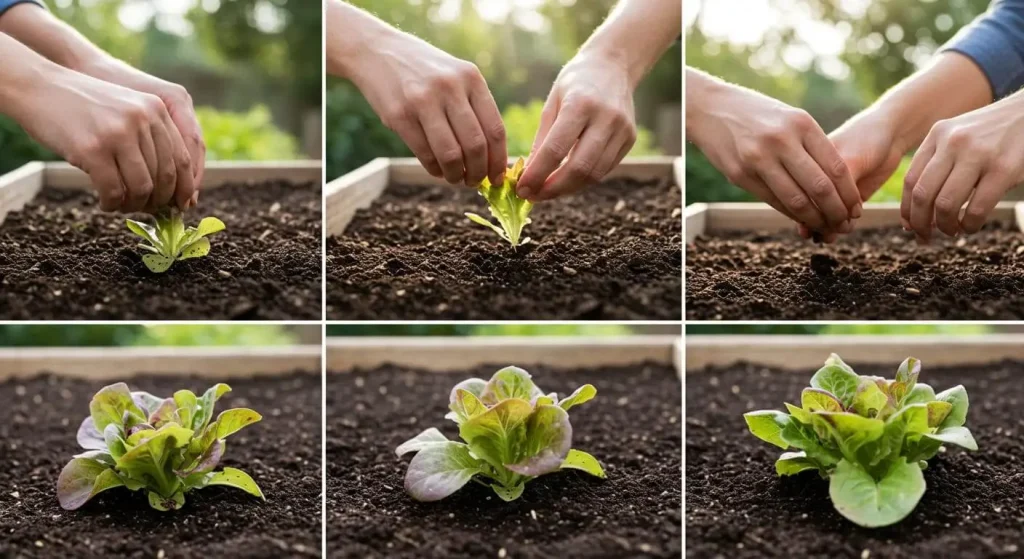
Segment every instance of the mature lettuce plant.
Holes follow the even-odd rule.
[[[464,442],[449,441],[436,427],[428,429],[398,447],[395,454],[417,453],[410,463],[405,480],[405,489],[415,500],[436,501],[451,495],[471,480],[490,487],[502,500],[512,501],[520,497],[527,482],[539,476],[564,469],[576,469],[604,479],[605,474],[597,459],[585,452],[572,449],[572,430],[567,411],[591,399],[596,395],[596,389],[588,383],[560,401],[555,393],[544,394],[532,381],[529,372],[517,367],[506,367],[496,372],[489,381],[472,378],[457,384],[450,393],[450,411],[445,417],[459,424],[459,433]]]
[[[140,243],[137,246],[151,253],[143,256],[143,263],[154,273],[164,273],[175,261],[206,256],[210,251],[210,240],[206,237],[225,229],[225,223],[214,217],[203,218],[197,226],[185,228],[182,213],[175,208],[168,208],[155,216],[155,226],[130,219],[126,220],[127,228],[150,244]]]
[[[225,384],[216,384],[199,397],[187,390],[180,390],[171,398],[162,399],[141,391],[131,392],[124,382],[102,388],[90,402],[90,416],[83,421],[78,431],[77,441],[87,452],[76,455],[63,469],[57,482],[58,499],[65,510],[76,510],[102,491],[122,486],[132,491],[146,490],[152,508],[163,511],[180,509],[188,491],[214,485],[235,487],[264,500],[264,495],[252,478],[243,471],[230,467],[214,472],[226,449],[225,439],[242,428],[260,420],[262,416],[253,410],[240,408],[224,411],[213,420],[215,402],[231,388]]]
[[[528,237],[521,240],[522,230],[532,221],[528,216],[533,207],[533,203],[519,197],[516,193],[516,186],[525,166],[524,158],[519,158],[511,169],[506,174],[502,185],[492,185],[488,178],[484,178],[478,189],[481,195],[487,200],[491,214],[498,220],[501,226],[499,227],[477,214],[469,212],[464,214],[472,221],[490,228],[514,247],[530,242]]]
[[[800,406],[784,403],[790,414],[774,410],[756,411],[743,414],[752,434],[784,450],[797,449],[782,454],[775,464],[778,475],[792,475],[807,470],[815,470],[830,481],[830,497],[837,511],[852,522],[867,527],[879,527],[893,524],[903,519],[916,507],[926,488],[922,471],[943,444],[953,444],[976,451],[977,445],[970,431],[964,426],[968,408],[968,396],[962,384],[937,394],[930,385],[917,382],[922,364],[916,358],[908,358],[900,366],[893,380],[856,374],[839,356],[832,354],[802,392]]]

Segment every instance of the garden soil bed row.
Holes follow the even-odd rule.
[[[609,476],[605,481],[574,471],[554,473],[529,482],[521,498],[508,504],[497,498],[490,489],[471,482],[447,499],[430,503],[417,503],[404,492],[404,477],[410,457],[396,458],[395,447],[429,427],[439,427],[450,439],[458,439],[456,424],[444,419],[451,387],[466,377],[488,378],[502,365],[481,366],[455,375],[389,366],[328,375],[328,486],[327,547],[330,557],[446,558],[507,557],[511,558],[680,557],[681,549],[680,459],[680,382],[671,366],[647,363],[624,367],[569,370],[525,365],[543,390],[567,394],[585,382],[597,386],[597,398],[572,410],[573,447],[592,453],[601,463]]]
[[[216,412],[235,407],[248,407],[262,413],[264,419],[231,437],[221,465],[243,469],[252,476],[266,495],[265,503],[237,489],[212,487],[187,493],[185,508],[175,512],[159,512],[150,508],[145,493],[116,488],[101,494],[76,511],[64,511],[58,503],[55,487],[60,471],[73,455],[83,451],[76,444],[76,430],[88,413],[91,396],[108,382],[79,380],[44,374],[29,379],[0,380],[0,557],[271,557],[320,556],[321,543],[321,379],[317,372],[296,372],[290,374],[250,379],[224,379],[233,389],[219,401]],[[140,376],[128,380],[130,388],[167,396],[184,387],[200,393],[219,380],[209,378]]]
[[[732,232],[698,237],[687,249],[687,319],[697,320],[1024,320],[1024,234],[1014,225],[993,223],[977,234],[955,239],[937,232],[929,246],[917,246],[913,236],[897,227],[859,230],[831,245],[818,245],[800,238],[791,230],[769,233]]]
[[[198,206],[186,216],[187,225],[195,225],[203,217],[216,216],[226,224],[226,230],[211,237],[211,251],[207,257],[177,262],[165,274],[152,274],[142,262],[139,241],[125,226],[125,215],[99,212],[96,197],[89,191],[45,188],[20,211],[10,213],[0,228],[0,319],[61,320],[96,319],[130,320],[147,319],[171,320],[218,319],[274,320],[318,319],[322,318],[321,187],[312,183],[296,184],[280,181],[257,183],[231,183],[203,191]],[[141,213],[130,218],[153,221]]]
[[[485,201],[475,189],[445,186],[391,185],[369,209],[359,210],[342,236],[328,238],[328,318],[340,320],[360,319],[403,320],[440,319],[550,319],[625,320],[681,318],[681,189],[668,185],[668,179],[644,181],[613,179],[575,196],[538,204],[530,215],[533,221],[524,231],[532,243],[514,249],[492,231],[469,221],[464,215],[468,210],[489,217]]]
[[[897,558],[948,557],[966,558],[1019,557],[1024,553],[1024,418],[1019,411],[1024,397],[1024,362],[1015,361],[951,367],[929,367],[925,356],[921,380],[940,390],[963,383],[971,399],[967,421],[980,449],[971,453],[954,447],[932,459],[924,473],[928,488],[918,506],[906,519],[890,527],[867,529],[853,524],[836,513],[828,496],[828,483],[812,471],[785,478],[776,475],[774,463],[782,451],[750,435],[741,414],[757,409],[783,409],[783,401],[796,402],[814,371],[790,371],[743,363],[725,367],[709,367],[687,375],[686,416],[686,517],[687,557],[700,558],[826,557]],[[854,365],[858,373],[892,377],[898,363],[886,367]]]

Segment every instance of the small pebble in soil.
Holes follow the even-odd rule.
[[[507,556],[507,552],[505,548],[501,547],[498,551],[497,556],[502,559],[503,559]]]
[[[573,276],[577,275],[578,272],[574,269],[568,266],[563,266],[563,272],[568,275]]]
[[[861,559],[868,559],[870,556],[870,550],[866,549],[864,549],[861,554]]]
[[[909,287],[905,289],[905,293],[912,295],[920,295],[920,290],[916,288],[910,287]]]

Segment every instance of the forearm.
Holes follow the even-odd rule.
[[[699,70],[687,67],[685,72],[685,97],[687,101],[685,105],[686,115],[686,135],[688,139],[693,140],[693,136],[700,126],[709,109],[706,101],[713,98],[728,85],[721,80]]]
[[[59,67],[39,55],[7,34],[0,32],[0,60],[5,61],[0,66],[0,113],[20,122],[27,109],[27,102],[32,99],[41,84],[51,84]]]
[[[892,128],[894,140],[901,151],[908,151],[921,143],[936,122],[957,116],[990,104],[993,99],[987,78],[975,63],[959,53],[947,52],[941,54],[927,67],[919,71],[888,91],[866,111]]]
[[[634,89],[662,55],[681,34],[682,4],[679,0],[621,0],[605,21],[582,46],[578,56],[596,55],[607,59],[619,61],[627,70]]]
[[[0,31],[7,34],[42,56],[61,66],[87,74],[90,68],[115,60],[90,42],[73,28],[58,19],[46,10],[32,4],[22,4],[13,7],[0,18]]]
[[[326,65],[328,74],[354,80],[357,72],[356,67],[359,60],[379,52],[377,48],[381,38],[401,33],[376,17],[358,8],[340,0],[328,0],[325,13],[325,23],[327,31],[326,44]]]

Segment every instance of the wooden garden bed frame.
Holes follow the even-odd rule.
[[[924,367],[973,363],[982,364],[1009,358],[1024,359],[1024,334],[990,334],[973,336],[927,335],[851,336],[778,335],[691,335],[686,338],[686,371],[698,372],[707,365],[726,366],[741,360],[761,365],[792,369],[815,369],[820,368],[830,353],[838,353],[846,362],[896,365],[910,355],[921,359]]]
[[[221,378],[239,378],[282,374],[302,369],[319,375],[322,370],[322,349],[319,344],[275,347],[136,347],[74,348],[30,348],[0,349],[0,381],[13,378],[26,378],[46,371],[68,377],[92,380],[109,380],[124,379],[138,373],[171,376],[187,374]]]
[[[698,203],[687,206],[684,213],[686,242],[691,242],[698,236],[704,234],[713,234],[726,231],[775,231],[789,229],[795,231],[795,227],[792,221],[767,204],[756,202],[752,203]],[[900,224],[900,203],[867,203],[857,224],[857,228],[879,227]],[[1000,202],[989,220],[1007,221],[1014,224],[1024,232],[1024,202]]]
[[[0,224],[9,212],[19,210],[36,196],[43,186],[59,188],[84,190],[92,188],[88,175],[82,171],[66,163],[32,162],[0,177]],[[207,162],[202,188],[214,188],[230,182],[242,182],[272,180],[276,179],[289,181],[322,183],[322,162],[313,160],[273,162],[233,162],[215,161]]]
[[[550,367],[580,368],[634,364],[647,360],[674,365],[678,374],[682,360],[681,337],[660,335],[615,337],[328,337],[326,344],[326,370],[332,373],[345,373],[356,367],[370,368],[389,363],[399,366],[421,368],[436,372],[460,371],[487,363],[543,364]]]
[[[449,185],[443,180],[430,175],[415,158],[377,158],[369,163],[327,184],[325,191],[326,229],[328,235],[339,235],[343,233],[356,211],[370,206],[390,184]],[[675,186],[682,186],[685,170],[682,157],[651,156],[647,157],[626,158],[606,178],[627,177],[643,180],[666,177],[672,179]]]

